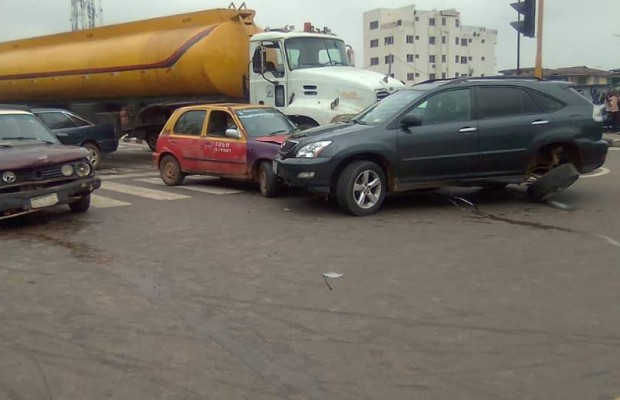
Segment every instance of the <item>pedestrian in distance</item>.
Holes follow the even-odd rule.
[[[619,130],[620,124],[620,113],[619,111],[620,107],[619,103],[620,99],[615,92],[612,92],[607,95],[606,104],[605,102],[606,110],[611,115],[611,119],[612,131],[620,134]]]

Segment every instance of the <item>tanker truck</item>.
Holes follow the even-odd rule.
[[[177,107],[200,103],[245,102],[276,107],[302,128],[338,122],[346,119],[402,87],[402,82],[378,73],[353,67],[351,51],[340,38],[330,33],[313,29],[297,32],[289,29],[263,30],[254,24],[255,10],[232,7],[225,9],[215,9],[107,26],[86,30],[0,43],[0,103],[7,103],[66,108],[99,122],[112,123],[117,127],[117,134],[144,139],[154,149],[160,130]]]

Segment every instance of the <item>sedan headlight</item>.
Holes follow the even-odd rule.
[[[78,176],[83,177],[90,175],[91,171],[92,170],[90,165],[88,162],[82,161],[83,162],[78,162],[75,166],[75,170]]]
[[[73,166],[69,164],[66,164],[61,167],[61,172],[63,176],[68,177],[72,175],[73,175],[74,170]]]
[[[315,158],[319,156],[320,152],[332,143],[332,141],[320,141],[318,142],[311,143],[304,146],[297,151],[296,158]]]
[[[4,183],[11,184],[16,182],[17,178],[15,173],[11,171],[4,171],[2,175],[2,180]]]

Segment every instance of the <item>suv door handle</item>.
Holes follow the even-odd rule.
[[[536,120],[532,122],[531,125],[545,125],[549,123],[549,121],[547,120]]]
[[[460,129],[459,128],[458,132],[463,133],[469,133],[476,132],[477,130],[477,128],[473,127],[465,127]]]

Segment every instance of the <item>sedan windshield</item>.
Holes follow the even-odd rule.
[[[288,61],[291,70],[309,68],[314,68],[328,66],[348,66],[349,63],[345,46],[343,40],[333,39],[328,39],[316,37],[299,37],[286,40],[285,44]]]
[[[416,99],[425,93],[424,91],[416,90],[402,90],[387,97],[379,102],[374,104],[362,112],[352,119],[352,122],[368,125],[376,125],[395,117]]]
[[[50,143],[58,143],[57,139],[35,116],[28,114],[0,114],[0,142],[13,141],[40,141]]]
[[[257,108],[258,109],[245,109],[237,111],[237,115],[243,124],[248,135],[252,137],[262,137],[287,134],[296,129],[295,125],[285,116],[277,110]]]

